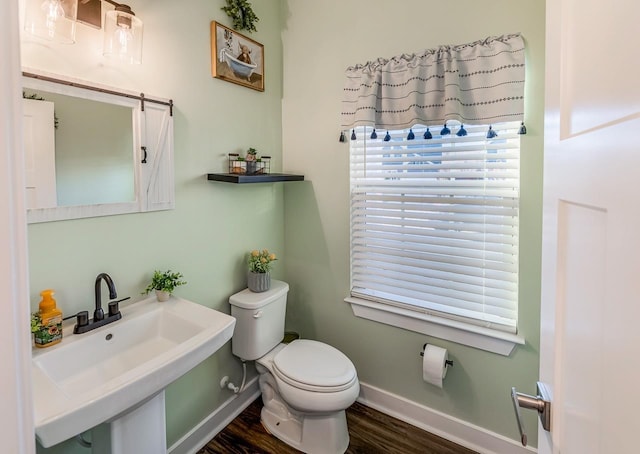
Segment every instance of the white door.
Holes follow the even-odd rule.
[[[548,385],[551,395],[551,432],[539,429],[539,450],[540,454],[640,453],[638,434],[640,428],[640,211],[640,64],[638,58],[638,24],[640,20],[640,2],[633,0],[547,0],[544,202],[540,380]]]
[[[27,208],[48,208],[57,206],[55,158],[55,125],[54,103],[41,100],[23,99],[23,135],[25,159],[26,197]]]
[[[0,415],[0,452],[16,454],[34,454],[36,450],[35,444],[31,389],[31,335],[26,328],[29,321],[29,297],[26,210],[22,189],[24,185],[24,162],[22,154],[22,127],[20,69],[19,6],[18,1],[4,1],[2,5],[3,10],[0,16],[0,60],[2,67],[0,74],[0,198],[0,285],[3,290],[0,323],[0,357],[2,361],[0,376],[0,400],[2,408]]]

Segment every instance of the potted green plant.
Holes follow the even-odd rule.
[[[188,282],[181,280],[183,277],[182,273],[169,271],[162,272],[155,269],[151,282],[147,287],[143,293],[147,294],[154,290],[156,294],[158,301],[167,301],[176,287],[186,284]]]
[[[246,173],[249,174],[254,174],[256,171],[257,166],[256,163],[258,158],[257,157],[257,150],[254,148],[249,148],[246,153],[245,159],[246,163]]]
[[[270,270],[274,261],[278,259],[275,254],[270,252],[266,249],[261,250],[263,251],[254,250],[249,253],[248,260],[249,270],[247,280],[248,288],[254,292],[262,292],[267,291],[270,287]]]

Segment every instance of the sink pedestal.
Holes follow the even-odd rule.
[[[92,454],[155,454],[167,452],[166,441],[165,394],[163,390],[147,401],[113,420],[102,424],[92,430]]]

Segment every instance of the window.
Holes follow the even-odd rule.
[[[379,137],[372,139],[372,127],[355,128],[356,140],[350,140],[351,196],[351,296],[417,318],[427,315],[432,320],[462,326],[475,327],[515,334],[517,328],[518,271],[519,146],[518,122],[494,124],[491,129],[498,135],[487,140],[488,126],[464,126],[467,135],[457,134],[463,126],[456,122],[447,122],[451,134],[439,135],[443,125],[429,127],[432,139],[422,138],[428,127],[416,126],[409,130],[377,132]],[[408,141],[409,133],[416,137]]]

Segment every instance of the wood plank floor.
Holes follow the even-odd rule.
[[[419,454],[474,454],[475,452],[386,415],[356,402],[347,411],[347,418],[350,436],[350,444],[347,453],[352,454]],[[295,454],[299,452],[266,432],[260,422],[261,398],[258,398],[239,416],[204,447],[197,454]]]

